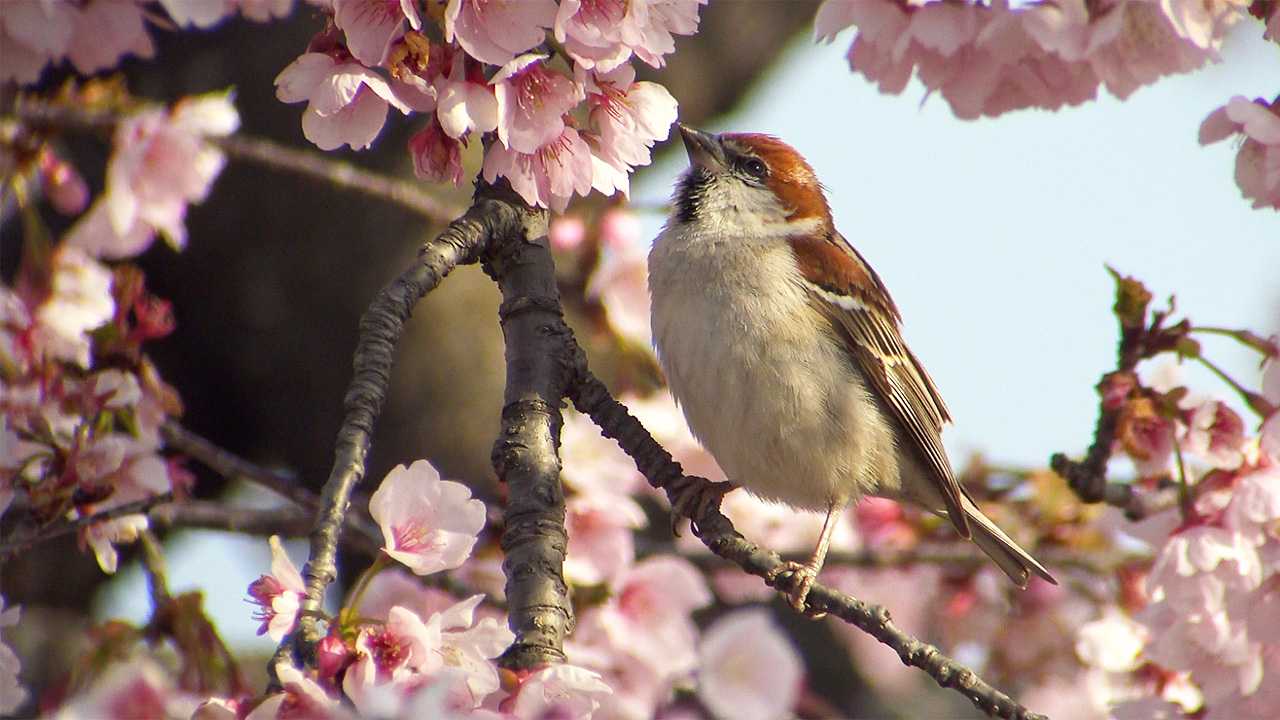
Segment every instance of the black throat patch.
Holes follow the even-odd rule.
[[[702,167],[693,167],[680,178],[677,184],[673,200],[676,210],[676,217],[680,223],[690,223],[697,219],[706,192],[712,180],[711,173]]]

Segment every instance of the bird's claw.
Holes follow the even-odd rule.
[[[808,594],[816,580],[818,572],[817,568],[810,564],[787,561],[767,574],[766,579],[770,585],[776,585],[782,576],[789,575],[795,577],[791,581],[792,587],[787,591],[780,591],[796,611],[812,619],[817,620],[826,616],[827,612],[813,611],[808,608],[806,603]]]
[[[713,482],[700,477],[688,476],[682,486],[675,490],[672,505],[671,526],[673,535],[680,537],[679,524],[682,518],[690,518],[691,528],[695,535],[700,535],[696,520],[701,517],[712,504],[719,505],[724,495],[736,488],[730,482]]]

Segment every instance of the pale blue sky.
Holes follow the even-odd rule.
[[[901,97],[882,95],[865,79],[848,71],[843,56],[851,36],[847,31],[831,46],[798,41],[739,111],[706,129],[771,132],[791,142],[809,159],[830,192],[837,225],[877,268],[906,317],[905,335],[940,387],[958,423],[945,436],[954,457],[980,449],[996,462],[1043,464],[1054,450],[1079,452],[1089,440],[1097,405],[1092,387],[1113,361],[1116,331],[1109,311],[1112,287],[1104,262],[1144,279],[1159,298],[1176,291],[1180,307],[1202,323],[1276,331],[1280,324],[1280,212],[1251,210],[1233,182],[1234,145],[1199,148],[1195,136],[1202,117],[1235,94],[1270,96],[1280,90],[1280,46],[1260,41],[1261,26],[1251,20],[1228,44],[1225,63],[1140,90],[1123,104],[1110,98],[1056,113],[1024,112],[972,123],[956,120],[940,97],[921,104],[923,88],[914,82]],[[270,651],[271,641],[257,637],[242,590],[270,566],[266,540],[187,531],[168,541],[171,587],[175,593],[203,585],[210,613],[229,642],[240,648]],[[634,201],[663,202],[685,161],[678,142],[671,142],[653,166],[635,177]],[[145,621],[147,604],[142,576],[131,566],[103,599],[99,614]],[[1243,380],[1257,376],[1248,356],[1220,342],[1205,344]],[[305,557],[305,542],[288,543],[299,566]],[[645,229],[655,235],[661,220],[648,215]],[[1209,388],[1220,388],[1204,373],[1195,375]]]

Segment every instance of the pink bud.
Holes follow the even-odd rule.
[[[88,203],[89,191],[83,178],[74,167],[47,150],[40,157],[40,169],[45,193],[53,207],[62,214],[71,216],[83,212]]]
[[[324,679],[332,679],[351,661],[351,653],[343,641],[337,636],[330,634],[321,639],[316,648],[317,667],[320,677]]]

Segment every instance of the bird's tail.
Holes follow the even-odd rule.
[[[1026,587],[1030,571],[1053,584],[1058,584],[1052,575],[1035,559],[1015,542],[981,512],[966,493],[962,493],[962,506],[969,520],[973,542],[985,553],[1020,587]]]

